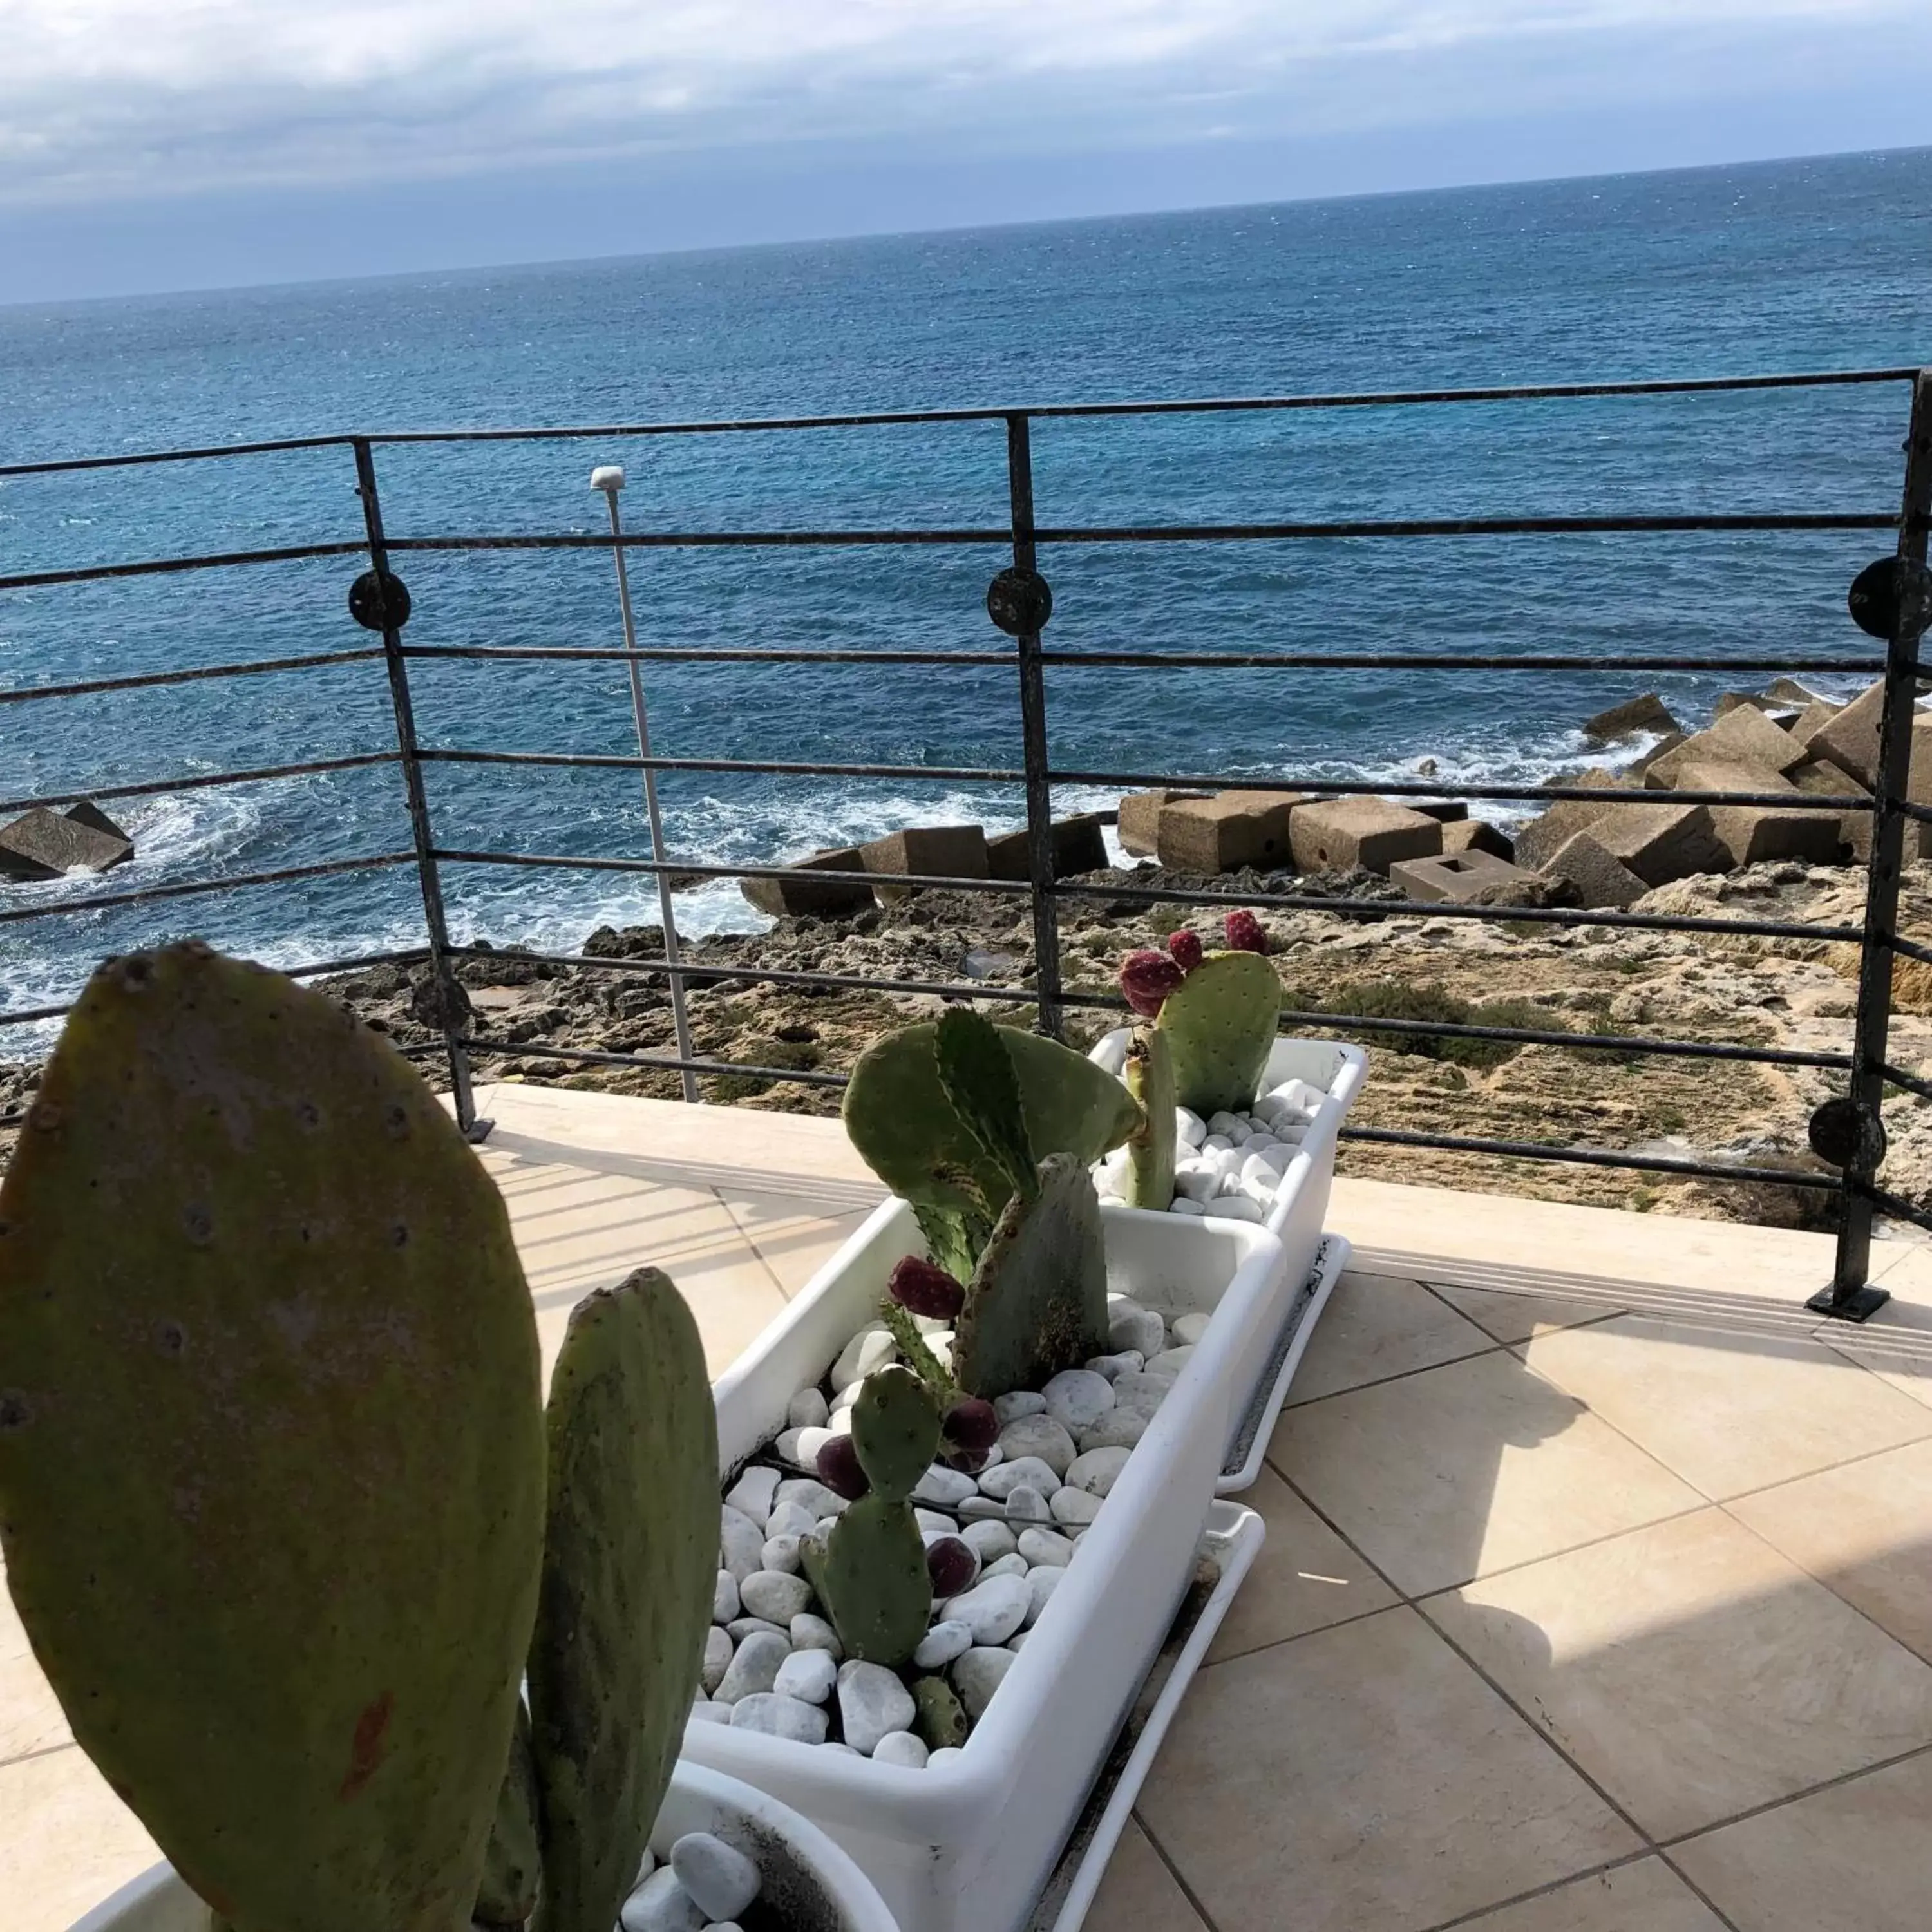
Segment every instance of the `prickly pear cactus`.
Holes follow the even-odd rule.
[[[1126,1089],[1142,1108],[1142,1121],[1129,1141],[1126,1200],[1130,1206],[1165,1210],[1174,1198],[1177,1137],[1175,1087],[1168,1036],[1156,1028],[1136,1028],[1129,1046],[1124,1075]]]
[[[940,1431],[940,1413],[934,1397],[916,1375],[896,1364],[881,1369],[867,1378],[853,1407],[851,1432],[859,1458],[875,1496],[903,1500],[919,1485],[938,1450]]]
[[[940,1086],[954,1114],[995,1168],[1007,1193],[1030,1199],[1037,1190],[1036,1157],[1029,1132],[1013,1058],[994,1025],[970,1009],[954,1008],[944,1014],[936,1024],[934,1051]]]
[[[1010,1176],[958,1115],[941,1082],[936,1054],[937,1025],[926,1022],[899,1029],[873,1042],[855,1066],[844,1103],[844,1120],[853,1144],[882,1181],[916,1207],[946,1210],[970,1223],[963,1240],[936,1244],[937,1225],[926,1227],[935,1261],[964,1273],[983,1243],[982,1230],[1012,1191]],[[979,1023],[1006,1048],[1019,1085],[1026,1136],[1035,1154],[1066,1153],[1088,1166],[1125,1140],[1136,1124],[1136,1110],[1118,1081],[1074,1051],[1045,1037],[982,1021]]]
[[[1280,980],[1266,958],[1251,950],[1210,952],[1163,1001],[1156,1024],[1171,1047],[1177,1102],[1202,1116],[1251,1107],[1276,1038],[1281,1000]]]
[[[528,1660],[532,1758],[538,1789],[544,1875],[534,1932],[609,1932],[635,1876],[674,1764],[699,1672],[716,1580],[717,1444],[713,1404],[697,1325],[668,1276],[656,1269],[639,1269],[615,1288],[596,1291],[574,1310],[554,1370],[548,1409],[549,1499],[539,1608]]]
[[[543,1484],[538,1356],[530,1300],[498,1192],[424,1082],[392,1048],[325,997],[190,944],[110,962],[97,972],[68,1021],[0,1196],[0,1540],[20,1616],[80,1743],[190,1886],[237,1932],[451,1932],[470,1914],[507,1752],[536,1594]]]
[[[963,1745],[970,1730],[964,1709],[955,1693],[941,1676],[923,1676],[915,1681],[911,1688],[917,1714],[915,1721],[918,1733],[931,1750]]]
[[[542,1864],[537,1815],[538,1798],[526,1712],[520,1703],[508,1765],[501,1788],[473,1917],[476,1924],[493,1928],[521,1928],[537,1907]]]
[[[1107,1334],[1106,1267],[1099,1204],[1085,1162],[1056,1154],[1040,1164],[1037,1197],[1008,1202],[974,1274],[956,1328],[952,1365],[952,1378],[967,1394],[989,1399],[1018,1388],[1036,1388],[1047,1378],[1105,1350]]]

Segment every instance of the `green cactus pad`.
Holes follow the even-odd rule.
[[[916,1707],[915,1729],[931,1750],[964,1744],[970,1727],[964,1709],[954,1692],[941,1677],[926,1676],[916,1679],[910,1688]]]
[[[999,1028],[971,1009],[956,1007],[943,1014],[935,1027],[934,1056],[940,1084],[955,1114],[998,1171],[1008,1190],[1030,1198],[1037,1188],[1036,1165],[1012,1056],[1006,1050]]]
[[[544,1871],[535,1932],[609,1932],[635,1876],[676,1757],[701,1663],[716,1576],[718,1458],[715,1412],[697,1325],[669,1278],[656,1269],[638,1269],[615,1288],[596,1291],[573,1310],[554,1373],[547,1417],[550,1480],[542,1592],[528,1664],[532,1752],[538,1786]]]
[[[890,1364],[867,1378],[852,1408],[852,1434],[857,1456],[874,1493],[887,1499],[903,1500],[918,1486],[937,1453],[940,1436],[940,1415],[932,1395],[919,1376],[904,1366]]]
[[[940,1082],[935,1052],[937,1025],[928,1022],[902,1028],[873,1042],[854,1067],[844,1104],[844,1121],[853,1144],[878,1176],[899,1196],[914,1204],[988,1220],[1003,1207],[1012,1190],[1004,1174],[956,1114]],[[1012,1028],[997,1028],[1018,1078],[1028,1139],[1037,1154],[1064,1153],[1088,1166],[1124,1141],[1136,1124],[1138,1112],[1118,1080],[1072,1050],[1042,1036]]]
[[[923,1542],[912,1508],[904,1502],[870,1495],[848,1506],[821,1546],[809,1538],[800,1548],[806,1571],[848,1656],[895,1668],[906,1661],[927,1632],[933,1600]]]
[[[538,1351],[528,1293],[498,1192],[435,1097],[394,1049],[321,994],[191,944],[111,962],[96,973],[68,1019],[0,1196],[0,1535],[19,1615],[80,1742],[190,1886],[238,1932],[450,1932],[470,1914],[510,1740],[537,1587],[543,1475]]]
[[[954,1379],[966,1393],[988,1399],[1018,1389],[1036,1389],[1049,1377],[1105,1350],[1107,1335],[1106,1267],[1099,1203],[1085,1162],[1064,1154],[1051,1156],[1040,1165],[1040,1193],[1031,1202],[1014,1199],[1004,1209],[970,1282],[956,1330],[952,1366]]]
[[[1261,954],[1240,950],[1210,952],[1162,1006],[1156,1025],[1171,1046],[1176,1101],[1204,1118],[1216,1112],[1238,1112],[1252,1107],[1276,1035],[1281,1000],[1281,985],[1275,968]]]
[[[540,1888],[541,1857],[537,1820],[538,1798],[526,1713],[520,1703],[507,1770],[501,1788],[473,1917],[476,1924],[490,1928],[521,1928],[536,1908]]]
[[[1175,1089],[1172,1052],[1168,1036],[1154,1027],[1136,1028],[1130,1045],[1124,1076],[1127,1090],[1142,1108],[1143,1120],[1128,1142],[1128,1168],[1126,1198],[1128,1205],[1151,1210],[1167,1210],[1174,1197],[1177,1137]]]

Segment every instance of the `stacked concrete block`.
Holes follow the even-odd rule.
[[[1609,794],[1602,800],[1564,800],[1558,801],[1537,818],[1518,828],[1514,837],[1516,862],[1530,870],[1540,869],[1569,838],[1592,825],[1615,805],[1616,791],[1628,788],[1624,781],[1604,768],[1593,768],[1564,782],[1575,787],[1594,788]]]
[[[1625,909],[1649,890],[1645,881],[1602,845],[1591,831],[1583,831],[1569,838],[1540,869],[1542,878],[1564,882],[1574,888],[1583,906],[1594,908]]]
[[[1642,781],[1650,789],[1685,789],[1680,773],[1688,764],[1721,763],[1759,766],[1780,774],[1805,761],[1807,748],[1760,711],[1745,706],[1726,713],[1706,730],[1694,734],[1673,750],[1649,762]]]
[[[0,876],[20,881],[52,879],[76,869],[104,872],[132,858],[134,848],[124,832],[94,806],[74,807],[64,814],[42,806],[32,808],[0,829]]]
[[[867,869],[861,850],[849,848],[824,850],[793,863],[796,870],[786,878],[741,879],[742,895],[754,907],[771,916],[846,916],[872,907],[873,892],[867,884],[834,880],[818,880],[799,874],[818,871],[862,873]]]
[[[1826,865],[1837,862],[1840,856],[1840,818],[1814,809],[1748,806],[1709,807],[1712,824],[1734,867],[1775,860],[1796,860]],[[1748,764],[1693,763],[1679,768],[1676,788],[1687,791],[1788,792],[1795,798],[1802,796],[1796,785],[1780,774]]]
[[[1384,874],[1397,861],[1435,856],[1442,850],[1444,827],[1433,818],[1374,796],[1352,796],[1303,803],[1294,812],[1292,826],[1293,859],[1297,868],[1305,873],[1361,869]]]
[[[923,878],[987,878],[989,875],[987,844],[982,827],[975,824],[908,828],[870,842],[860,848],[866,871],[881,875],[897,874]],[[903,899],[914,887],[902,884],[879,885],[874,888],[881,902],[889,903]]]
[[[1507,861],[1479,849],[1393,862],[1388,876],[1413,899],[1430,903],[1472,903],[1500,887],[1526,885],[1532,876]]]
[[[1659,694],[1649,693],[1607,710],[1584,722],[1580,728],[1583,737],[1601,743],[1650,732],[1672,733],[1680,728]]]
[[[1052,827],[1053,877],[1056,879],[1103,869],[1109,863],[1100,820],[1096,814],[1081,814],[1054,821]],[[1018,881],[1029,878],[1029,835],[1024,828],[985,842],[988,877]]]
[[[1467,819],[1444,824],[1442,850],[1446,855],[1473,851],[1484,853],[1512,863],[1516,857],[1514,841],[1498,827],[1482,820]]]
[[[1157,851],[1159,820],[1161,812],[1168,806],[1185,800],[1208,796],[1206,794],[1172,790],[1156,790],[1123,796],[1118,804],[1117,834],[1125,851],[1138,856],[1152,856]]]
[[[1718,835],[1709,808],[1697,805],[1674,806],[1660,805],[1631,805],[1607,813],[1588,830],[1598,844],[1649,886],[1658,886],[1694,874],[1724,872],[1732,863],[1726,848]]]
[[[1294,814],[1304,804],[1301,794],[1231,790],[1206,799],[1185,800],[1165,806],[1157,818],[1156,851],[1161,866],[1167,869],[1204,875],[1247,868],[1279,869],[1294,862],[1292,827]]]

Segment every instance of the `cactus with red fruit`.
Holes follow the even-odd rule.
[[[896,1264],[889,1278],[886,1292],[892,1300],[915,1316],[943,1321],[956,1319],[964,1300],[964,1286],[942,1268],[920,1256],[907,1256]]]
[[[1174,1198],[1178,1129],[1173,1060],[1168,1035],[1156,1027],[1136,1028],[1130,1042],[1124,1076],[1127,1090],[1142,1108],[1142,1124],[1127,1144],[1128,1162],[1124,1198],[1130,1207],[1166,1210]]]
[[[1270,950],[1267,932],[1256,915],[1250,910],[1238,909],[1229,911],[1224,921],[1224,929],[1228,949],[1265,956]]]
[[[1142,1018],[1152,1019],[1158,1016],[1165,1001],[1181,986],[1186,976],[1182,966],[1171,953],[1144,948],[1130,953],[1120,968],[1117,979],[1130,1007]]]
[[[1191,930],[1183,928],[1170,934],[1167,944],[1169,954],[1184,973],[1190,972],[1201,964],[1204,956],[1204,944],[1199,935]]]

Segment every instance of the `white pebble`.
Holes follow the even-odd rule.
[[[734,1642],[741,1643],[746,1637],[755,1634],[785,1636],[783,1627],[769,1619],[747,1615],[730,1620],[724,1628]]]
[[[735,1508],[761,1528],[767,1525],[780,1475],[777,1470],[760,1465],[745,1468],[724,1498],[725,1503]]]
[[[1032,1634],[1028,1630],[1023,1629],[1009,1640],[1004,1648],[1016,1655],[1022,1650]],[[1060,1574],[1058,1570],[1047,1570],[1039,1574],[1057,1576]]]
[[[788,1640],[783,1636],[756,1632],[741,1642],[716,1693],[716,1701],[734,1706],[747,1696],[771,1692],[778,1670],[790,1653]]]
[[[772,1444],[778,1456],[788,1463],[795,1467],[806,1466],[800,1448],[806,1432],[803,1426],[788,1428],[779,1432]]]
[[[1206,1334],[1213,1316],[1210,1312],[1197,1311],[1179,1316],[1170,1324],[1173,1341],[1176,1346],[1192,1346],[1198,1343]]]
[[[1265,1220],[1266,1216],[1260,1204],[1246,1195],[1238,1193],[1219,1197],[1205,1204],[1204,1212],[1208,1217],[1226,1219],[1259,1224]]]
[[[735,1646],[727,1631],[714,1625],[707,1633],[700,1678],[706,1694],[716,1691],[733,1658]]]
[[[915,1503],[944,1509],[956,1508],[959,1503],[978,1493],[978,1485],[973,1477],[942,1463],[934,1463],[912,1492],[911,1500]]]
[[[799,1574],[800,1538],[797,1534],[788,1534],[770,1539],[763,1547],[761,1567],[764,1571],[790,1575]]]
[[[996,1418],[1002,1427],[1021,1417],[1044,1413],[1048,1407],[1044,1396],[1036,1392],[1018,1390],[992,1399]]]
[[[787,1502],[777,1504],[772,1510],[767,1532],[768,1539],[783,1535],[801,1536],[811,1533],[818,1520],[809,1510],[796,1502]]]
[[[1226,1136],[1210,1133],[1200,1144],[1199,1151],[1203,1155],[1215,1154],[1226,1151],[1234,1144]]]
[[[1148,1365],[1148,1372],[1178,1376],[1191,1358],[1194,1348],[1191,1345],[1170,1349],[1153,1358]]]
[[[794,1650],[819,1650],[830,1654],[836,1663],[842,1658],[842,1647],[832,1626],[824,1618],[812,1613],[802,1613],[790,1619],[788,1636]]]
[[[1144,1365],[1144,1358],[1136,1351],[1126,1351],[1120,1353],[1105,1354],[1090,1358],[1084,1365],[1086,1368],[1104,1376],[1111,1383],[1120,1373],[1140,1370]]]
[[[728,1504],[721,1510],[721,1566],[740,1580],[757,1569],[767,1531]]]
[[[1151,1417],[1138,1408],[1118,1406],[1082,1436],[1080,1444],[1083,1454],[1100,1449],[1112,1448],[1131,1448],[1144,1435]]]
[[[842,1391],[893,1360],[897,1348],[889,1330],[882,1323],[868,1324],[850,1340],[839,1354],[828,1378],[835,1391]]]
[[[1177,1168],[1174,1178],[1175,1197],[1204,1204],[1215,1197],[1219,1191],[1221,1178],[1220,1170],[1210,1165],[1202,1164]]]
[[[1049,1510],[1056,1522],[1076,1528],[1083,1527],[1096,1520],[1100,1511],[1101,1498],[1069,1484],[1062,1486],[1049,1501]]]
[[[857,1756],[862,1755],[852,1747],[839,1741],[829,1741],[820,1748],[821,1750]]]
[[[952,1680],[968,1715],[976,1720],[983,1714],[1008,1670],[1018,1660],[1015,1653],[1006,1648],[991,1646],[976,1646],[964,1653],[952,1666]]]
[[[934,1624],[913,1654],[913,1663],[920,1669],[929,1671],[942,1669],[974,1644],[971,1627],[962,1620],[949,1618]]]
[[[788,1422],[791,1426],[824,1426],[829,1418],[829,1406],[824,1394],[815,1386],[802,1390],[793,1396],[788,1409]]]
[[[1165,1346],[1165,1324],[1160,1314],[1124,1298],[1109,1304],[1109,1349],[1114,1353],[1133,1349],[1145,1357],[1160,1352]]]
[[[1048,1496],[1031,1486],[1022,1484],[1016,1486],[1007,1497],[1005,1505],[1006,1520],[1010,1525],[1023,1525],[1046,1522],[1050,1518],[1050,1507]],[[1051,1493],[1058,1493],[1058,1487]]]
[[[1003,1471],[1031,1458],[1047,1464],[1058,1480],[1076,1453],[1074,1438],[1066,1426],[1049,1413],[1021,1417],[1000,1430],[998,1443],[1004,1454]],[[1000,1493],[992,1483],[982,1480],[981,1486],[987,1493]]]
[[[825,1710],[796,1698],[769,1692],[753,1694],[738,1701],[732,1708],[731,1720],[733,1728],[741,1728],[813,1745],[824,1742],[829,1731],[829,1718]]]
[[[988,1564],[1014,1552],[1017,1545],[1015,1534],[1004,1522],[990,1520],[968,1523],[961,1532],[962,1539],[975,1551],[982,1564]]]
[[[1108,1495],[1129,1460],[1130,1446],[1106,1446],[1084,1453],[1070,1468],[1067,1482],[1076,1489],[1102,1499]]]
[[[801,1576],[761,1570],[741,1580],[740,1587],[742,1601],[747,1612],[782,1626],[788,1625],[791,1617],[808,1609],[813,1598],[810,1586]]]
[[[968,1499],[960,1505],[958,1514],[967,1524],[1004,1519],[1006,1506],[1002,1500],[986,1495],[979,1495]]]
[[[1175,1378],[1173,1375],[1149,1370],[1119,1378],[1116,1383],[1116,1409],[1132,1409],[1150,1418],[1171,1390]]]
[[[910,1728],[917,1713],[914,1700],[896,1672],[884,1666],[851,1659],[839,1667],[837,1676],[837,1694],[843,1740],[864,1755],[870,1755],[881,1738],[890,1732]]]
[[[673,1844],[668,1862],[687,1892],[712,1922],[736,1920],[758,1895],[760,1881],[758,1868],[746,1855],[706,1832],[686,1833]]]
[[[916,1769],[924,1769],[929,1756],[926,1744],[914,1732],[903,1730],[886,1734],[878,1740],[872,1754],[875,1762],[889,1763]]]
[[[828,1427],[808,1427],[798,1430],[796,1453],[793,1459],[799,1466],[808,1471],[816,1471],[820,1450],[835,1438],[835,1432]]]
[[[964,1622],[976,1646],[998,1646],[1022,1625],[1030,1599],[1024,1576],[986,1576],[970,1591],[952,1599],[946,1606],[946,1620]]]
[[[1198,1147],[1206,1136],[1207,1126],[1198,1115],[1184,1107],[1177,1107],[1176,1111],[1176,1124],[1178,1138],[1189,1147]]]
[[[1030,1606],[1022,1626],[1023,1630],[1029,1630],[1036,1624],[1065,1574],[1065,1565],[1042,1564],[1029,1573]]]
[[[691,1898],[671,1868],[668,1865],[656,1872],[628,1897],[620,1910],[619,1923],[623,1932],[704,1932],[707,1917]]]
[[[716,1624],[728,1624],[740,1614],[741,1600],[736,1579],[730,1570],[722,1569],[718,1570],[712,1606],[712,1620]]]
[[[1047,1414],[1072,1436],[1089,1426],[1114,1404],[1114,1395],[1110,1378],[1097,1372],[1081,1368],[1063,1371],[1048,1379],[1042,1392],[1048,1405]]]
[[[728,1725],[730,1722],[734,1706],[721,1702],[708,1701],[700,1698],[694,1701],[689,1714],[689,1720],[716,1723]]]
[[[964,1756],[963,1747],[941,1747],[932,1751],[928,1756],[926,1767],[928,1771],[956,1762]]]
[[[1040,1528],[1030,1528],[1022,1533],[1018,1540],[1018,1552],[1032,1568],[1042,1566],[1064,1568],[1070,1562],[1075,1546],[1069,1539],[1055,1532]]]
[[[1170,1202],[1168,1211],[1185,1216],[1205,1218],[1206,1209],[1202,1203],[1184,1196],[1175,1196]]]
[[[1059,1486],[1062,1477],[1052,1464],[1036,1456],[1028,1456],[1004,1461],[995,1468],[982,1472],[979,1482],[984,1496],[1004,1503],[1016,1488],[1025,1486],[1047,1496]]]
[[[800,1478],[781,1482],[776,1492],[776,1504],[773,1513],[772,1533],[781,1533],[777,1521],[780,1510],[789,1503],[807,1512],[812,1523],[824,1516],[841,1515],[847,1506],[846,1500],[814,1479]]]
[[[1240,1171],[1240,1182],[1244,1187],[1256,1184],[1264,1187],[1271,1194],[1277,1187],[1281,1178],[1282,1168],[1273,1165],[1263,1155],[1251,1154],[1244,1160]]]
[[[915,1521],[923,1537],[929,1539],[933,1537],[957,1535],[959,1526],[955,1517],[940,1511],[923,1508],[914,1508]]]
[[[778,1668],[772,1686],[773,1692],[816,1706],[824,1704],[831,1695],[836,1681],[838,1667],[829,1652],[821,1648],[795,1650]]]
[[[1015,1550],[1015,1552],[1000,1558],[986,1567],[982,1572],[982,1578],[1011,1576],[1024,1576],[1029,1568],[1026,1559]]]

